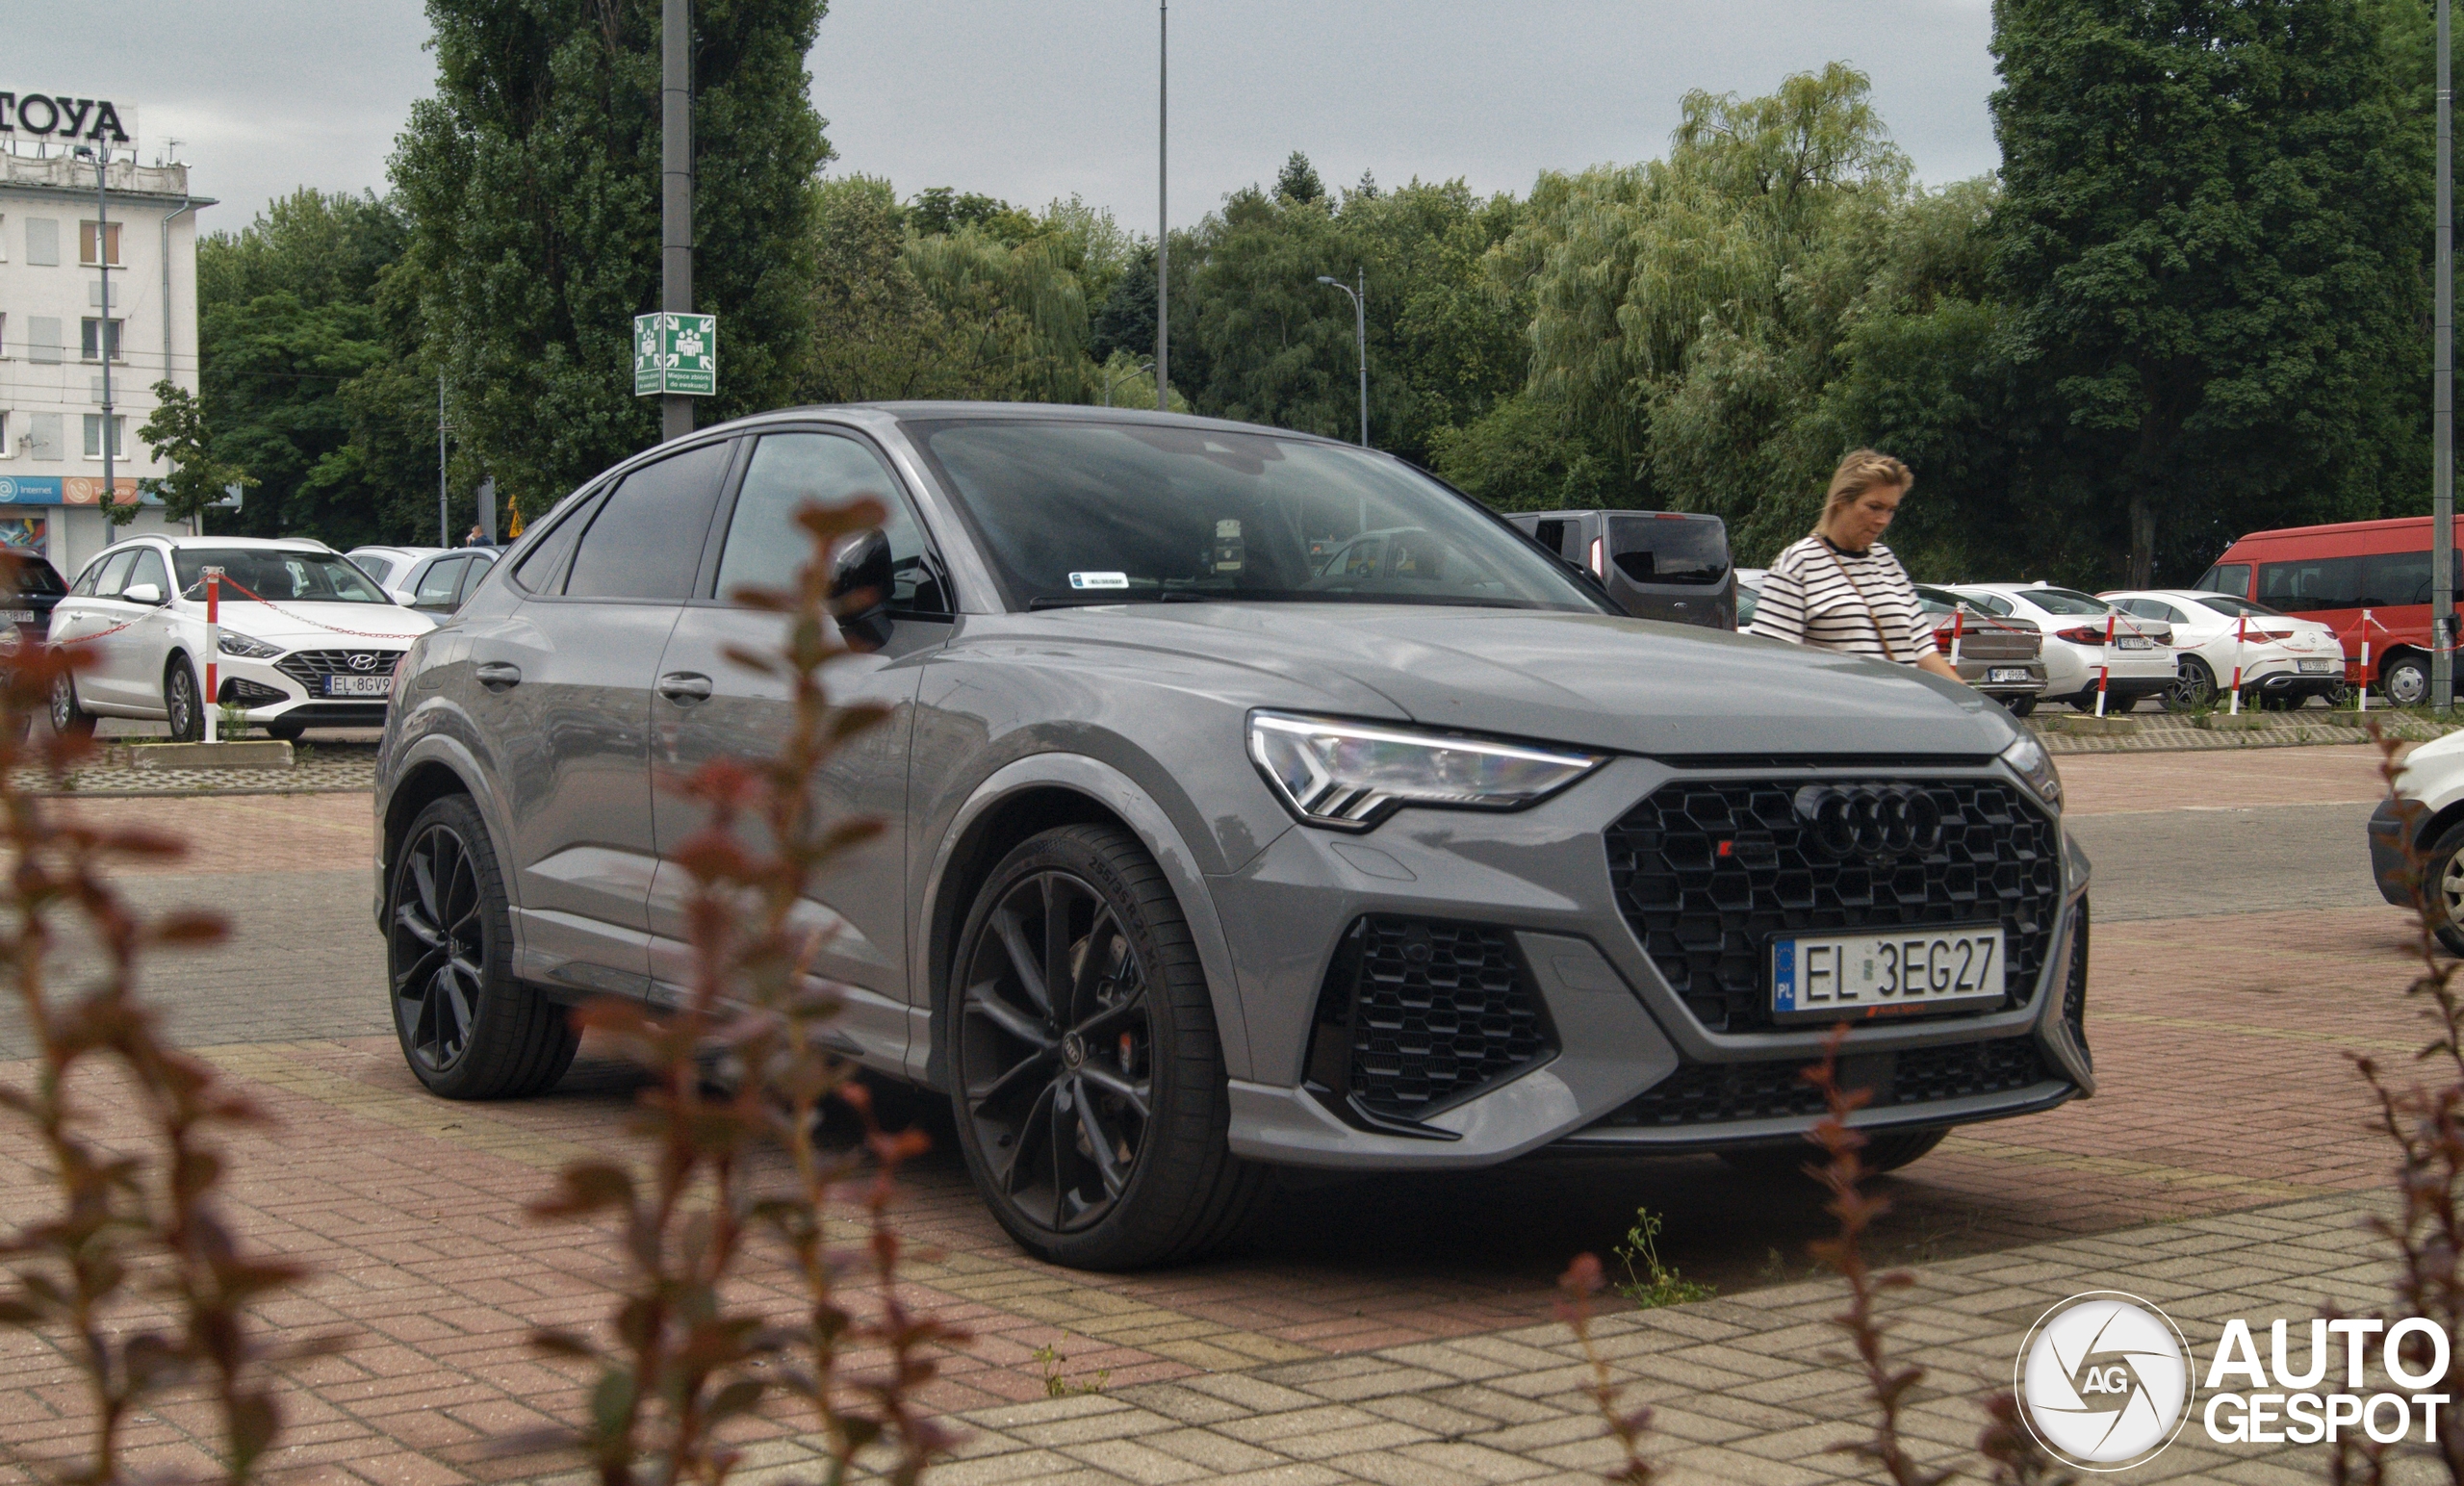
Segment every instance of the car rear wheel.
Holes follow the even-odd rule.
[[[49,715],[54,733],[62,735],[90,736],[95,731],[96,718],[84,710],[77,698],[73,677],[64,672],[55,679],[51,690]]]
[[[1185,918],[1158,866],[1134,838],[1115,828],[1077,824],[1041,833],[1009,853],[974,897],[953,969],[952,1097],[960,1142],[975,1183],[999,1222],[1022,1247],[1050,1262],[1089,1269],[1122,1269],[1197,1256],[1231,1239],[1261,1190],[1263,1170],[1230,1154],[1226,1079],[1206,982]]]
[[[580,1040],[564,1010],[513,978],[508,901],[498,860],[478,812],[466,796],[449,795],[425,807],[406,833],[393,867],[387,916],[389,986],[398,1037],[412,1071],[432,1093],[456,1100],[524,1097],[553,1086],[570,1064]]]
[[[1999,700],[2012,716],[2021,718],[2029,717],[2036,708],[2039,699],[2035,694],[2006,696]]]
[[[2214,673],[2204,660],[2196,656],[2183,656],[2178,664],[2176,681],[2163,694],[2162,703],[2168,712],[2191,711],[2212,704],[2217,694],[2217,680]]]
[[[185,657],[175,655],[165,673],[164,691],[166,717],[172,740],[180,742],[196,742],[204,737],[204,721],[196,677]]]
[[[2387,700],[2395,705],[2407,707],[2421,705],[2426,701],[2430,690],[2430,674],[2427,660],[2419,654],[2405,653],[2389,662],[2382,673],[2381,685]]]

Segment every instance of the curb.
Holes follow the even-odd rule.
[[[251,768],[293,769],[295,763],[291,742],[275,740],[202,743],[169,743],[113,746],[106,755],[109,763],[143,769],[185,768]]]

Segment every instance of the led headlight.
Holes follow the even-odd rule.
[[[2022,730],[2017,738],[2000,756],[2017,772],[2043,803],[2058,810],[2062,807],[2063,787],[2059,774],[2049,754],[2032,733]]]
[[[1405,805],[1502,810],[1530,806],[1567,787],[1606,761],[1601,756],[1287,714],[1257,712],[1247,720],[1250,755],[1287,807],[1307,823],[1345,830],[1367,831]]]
[[[259,659],[272,658],[282,653],[281,649],[225,628],[218,632],[218,647],[221,653],[243,658]]]

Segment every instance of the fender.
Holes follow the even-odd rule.
[[[911,940],[911,984],[926,988],[927,1005],[911,1012],[924,1019],[910,1039],[906,1073],[912,1082],[929,1087],[927,1071],[944,1017],[938,1014],[949,987],[935,963],[931,928],[957,846],[987,810],[1025,789],[1059,786],[1090,798],[1121,819],[1159,863],[1186,917],[1209,989],[1228,1075],[1236,1079],[1248,1077],[1250,1060],[1247,1032],[1228,941],[1194,854],[1163,809],[1140,785],[1116,768],[1081,755],[1046,753],[1012,761],[984,780],[967,799],[937,844]]]
[[[381,930],[387,875],[392,865],[386,857],[385,821],[401,781],[427,763],[440,763],[456,776],[477,809],[500,863],[512,863],[512,835],[501,799],[486,782],[495,777],[464,740],[443,730],[430,730],[404,749],[392,764],[373,804],[377,835],[376,910]],[[510,909],[520,909],[520,873],[506,872],[503,880]],[[522,919],[518,912],[512,914],[515,963],[521,963]]]

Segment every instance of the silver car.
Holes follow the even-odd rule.
[[[944,1093],[984,1200],[1021,1245],[1060,1264],[1109,1269],[1197,1255],[1234,1232],[1272,1168],[1476,1169],[1530,1153],[1726,1152],[1747,1166],[1795,1164],[1821,1104],[1797,1075],[1838,1021],[1877,1166],[1904,1166],[1957,1124],[2050,1109],[2094,1088],[2085,1033],[2088,862],[2064,837],[2053,764],[1998,705],[1923,674],[1723,632],[1631,619],[1507,523],[1394,459],[1324,439],[1195,418],[1032,405],[910,404],[781,411],[705,430],[619,465],[543,518],[404,664],[379,761],[377,898],[399,1040],[417,1077],[446,1097],[512,1097],[553,1085],[576,1049],[562,1006],[593,995],[677,996],[689,981],[684,876],[670,858],[701,814],[654,778],[773,746],[788,706],[780,683],[727,662],[730,647],[775,647],[783,622],[726,596],[784,578],[805,551],[789,514],[803,499],[884,498],[885,530],[841,551],[843,589],[892,588],[886,605],[842,622],[866,653],[833,666],[834,696],[892,709],[814,781],[828,807],[887,822],[818,892],[811,922],[833,929],[814,970],[843,989],[842,1050],[873,1071]],[[1409,558],[1340,567],[1322,557],[1368,532]]]

